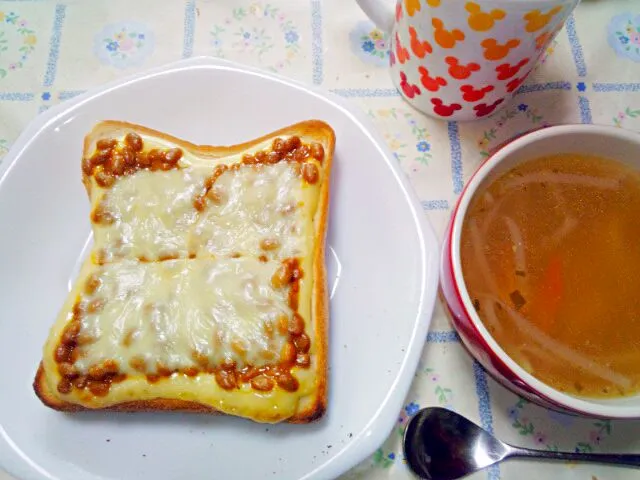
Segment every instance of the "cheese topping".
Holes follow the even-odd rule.
[[[121,178],[109,189],[95,190],[94,208],[109,214],[113,222],[95,224],[95,238],[99,256],[98,263],[110,263],[125,258],[135,258],[150,261],[198,256],[226,256],[241,254],[282,260],[303,255],[306,242],[302,230],[305,213],[310,213],[312,205],[305,203],[305,190],[295,164],[282,162],[272,165],[243,166],[228,170],[217,178],[208,195],[205,209],[200,213],[194,206],[194,200],[205,188],[205,182],[213,169],[200,166],[156,172],[143,170]]]
[[[120,258],[140,258],[148,260],[167,258],[185,258],[188,254],[187,246],[191,227],[195,223],[198,213],[193,205],[193,199],[197,192],[201,190],[208,172],[204,169],[185,168],[160,172],[141,170],[133,175],[120,178],[111,188],[103,191],[102,196],[96,203],[113,216],[115,221],[107,225],[99,225],[94,228],[96,245],[103,247],[104,251],[101,263],[114,261]]]
[[[104,265],[92,274],[98,285],[91,295],[82,294],[87,308],[81,322],[81,332],[90,344],[80,347],[79,358],[75,364],[80,373],[86,373],[90,367],[108,360],[116,360],[121,373],[134,374],[143,359],[146,373],[157,373],[158,364],[173,371],[201,365],[203,355],[212,367],[233,360],[239,369],[247,365],[260,366],[279,361],[280,353],[287,340],[287,332],[276,328],[280,316],[291,317],[292,312],[287,303],[287,289],[273,289],[270,279],[279,265],[275,263],[263,263],[251,258],[215,260],[210,259],[176,260],[155,263],[123,262]],[[92,313],[91,303],[99,307]]]
[[[302,181],[292,165],[284,161],[273,165],[244,166],[235,171],[229,170],[219,177],[212,188],[216,201],[209,203],[208,207],[199,218],[195,226],[192,241],[198,248],[198,254],[209,254],[226,256],[236,252],[256,257],[272,251],[277,259],[282,259],[300,256],[304,253],[305,239],[301,230],[303,219],[303,196]]]

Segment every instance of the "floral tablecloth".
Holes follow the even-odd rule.
[[[601,123],[640,131],[640,0],[584,0],[542,58],[527,84],[521,88],[514,102],[489,119],[470,123],[443,122],[424,117],[404,103],[392,86],[386,67],[388,60],[388,38],[367,19],[352,0],[188,0],[28,1],[0,1],[0,160],[28,122],[43,111],[94,86],[135,71],[196,55],[213,55],[253,65],[323,87],[350,99],[374,120],[421,199],[425,212],[441,237],[450,211],[467,178],[493,147],[520,132],[540,125],[564,123]],[[544,410],[521,399],[494,383],[463,349],[439,303],[415,379],[395,429],[372,457],[345,476],[360,478],[412,478],[401,453],[401,433],[409,415],[426,405],[442,405],[464,414],[506,440],[524,446],[587,452],[640,451],[640,423],[580,419]],[[477,474],[473,478],[532,480],[542,478],[600,480],[640,478],[639,471],[582,464],[549,464],[514,461]],[[0,480],[10,478],[0,471]]]

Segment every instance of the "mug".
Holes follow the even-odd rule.
[[[394,10],[386,0],[357,0],[364,12],[391,37],[390,70],[393,82],[406,101],[419,111],[434,117],[448,120],[465,121],[485,117],[505,106],[525,80],[548,45],[557,34],[580,0],[398,0]]]

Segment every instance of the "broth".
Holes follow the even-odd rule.
[[[587,155],[561,154],[528,161],[515,167],[479,189],[471,201],[463,223],[461,241],[462,270],[467,290],[482,321],[496,341],[514,361],[538,379],[559,390],[579,396],[604,398],[630,395],[640,392],[640,172],[620,162]]]

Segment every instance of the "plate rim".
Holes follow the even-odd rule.
[[[1,189],[9,174],[37,134],[64,115],[97,97],[107,94],[111,91],[145,79],[197,67],[207,67],[257,76],[298,89],[321,99],[344,112],[361,130],[369,139],[380,153],[401,189],[418,235],[421,257],[421,281],[417,311],[412,330],[400,367],[390,389],[373,416],[357,435],[334,457],[303,475],[300,480],[314,480],[322,478],[336,478],[357,465],[375,452],[384,442],[392,430],[397,418],[397,414],[410,389],[424,347],[436,304],[440,273],[438,263],[440,248],[433,226],[422,209],[420,201],[407,176],[402,171],[381,134],[370,119],[354,104],[318,85],[313,85],[251,66],[224,59],[207,56],[195,56],[140,71],[96,86],[37,115],[23,130],[6,154],[0,167],[0,187]],[[38,480],[55,478],[24,454],[0,425],[0,466],[18,479],[18,472],[25,468],[17,467],[19,463],[29,464],[29,475],[23,478]],[[16,455],[22,459],[18,464]]]

